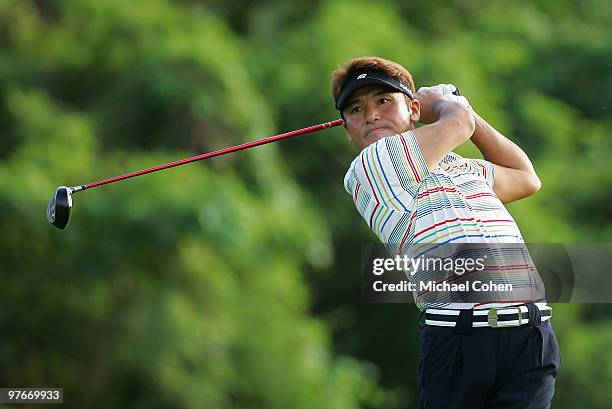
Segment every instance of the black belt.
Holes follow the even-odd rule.
[[[532,308],[539,310],[538,322],[534,322],[534,314],[529,314],[529,309],[527,305],[520,305],[508,307],[497,307],[488,309],[476,310],[478,309],[464,310],[443,309],[429,308],[425,310],[425,324],[428,325],[438,326],[455,327],[462,311],[470,311],[471,315],[472,327],[491,327],[496,328],[513,327],[530,324],[535,325],[550,319],[552,315],[552,308],[544,303],[533,304]]]

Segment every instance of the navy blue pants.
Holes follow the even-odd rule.
[[[419,366],[418,374],[420,395],[419,409],[549,409],[554,392],[555,378],[560,368],[560,357],[558,344],[549,320],[538,324],[533,324],[507,328],[473,328],[466,322],[456,327],[425,326],[421,332]],[[469,314],[460,314],[464,321],[470,321]]]

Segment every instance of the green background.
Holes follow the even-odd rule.
[[[333,0],[307,2],[70,0],[66,1],[0,0],[0,386],[63,386],[66,408],[414,408],[417,400],[418,312],[414,305],[368,305],[359,303],[360,245],[376,240],[356,211],[341,182],[356,152],[340,127],[80,193],[69,229],[60,232],[47,224],[43,213],[57,185],[76,185],[337,118],[330,92],[331,71],[341,62],[357,56],[378,55],[404,64],[413,74],[417,86],[454,82],[482,116],[527,150],[544,184],[537,195],[508,206],[529,243],[606,243],[612,234],[611,107],[612,81],[612,4],[608,0],[484,2],[376,2]],[[610,305],[555,304],[553,322],[563,357],[553,408],[609,408],[612,367]],[[467,143],[458,152],[478,158],[477,150]]]

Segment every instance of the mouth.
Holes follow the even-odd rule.
[[[385,127],[379,127],[369,130],[366,134],[366,136],[370,136],[371,134],[376,132],[377,131],[382,131],[388,129]]]

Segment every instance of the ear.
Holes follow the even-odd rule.
[[[418,122],[420,118],[420,101],[416,99],[410,101],[410,103],[409,108],[411,112],[410,117],[412,122]]]

